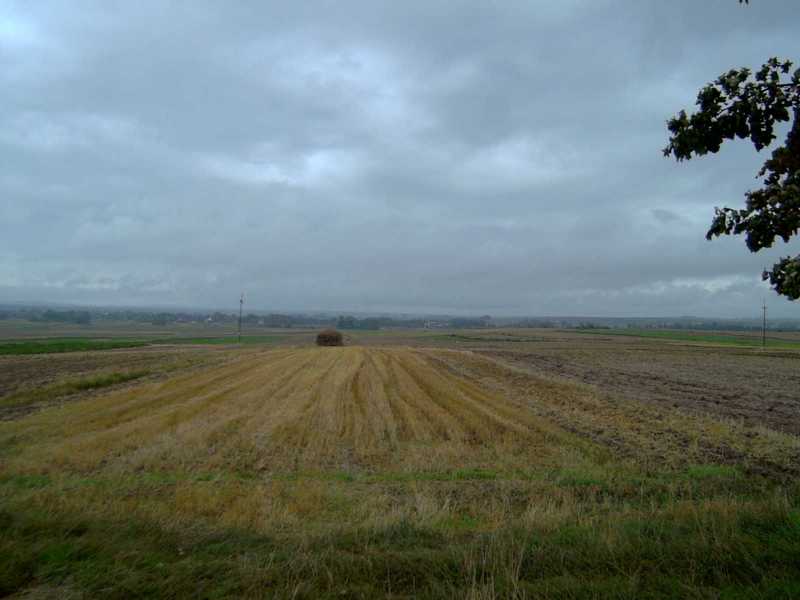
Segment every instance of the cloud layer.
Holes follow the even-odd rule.
[[[761,268],[798,249],[797,243],[752,256],[741,239],[703,240],[715,206],[741,204],[764,157],[742,142],[723,148],[719,155],[678,165],[659,154],[666,141],[665,119],[693,102],[698,88],[732,66],[757,66],[772,55],[800,60],[796,30],[800,9],[796,1],[701,3],[685,0],[654,3],[568,0],[561,2],[376,3],[372,2],[238,3],[5,3],[0,14],[0,300],[44,300],[133,305],[234,306],[243,288],[253,308],[516,314],[751,316],[765,294],[775,315],[800,317],[800,306],[778,299],[758,281]]]

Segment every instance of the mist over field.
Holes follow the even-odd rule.
[[[774,295],[758,276],[764,267],[797,250],[797,243],[751,255],[741,239],[704,240],[715,206],[740,206],[765,156],[743,142],[726,145],[718,155],[681,164],[660,155],[667,139],[666,118],[693,104],[698,88],[731,67],[757,66],[771,56],[800,57],[797,29],[800,6],[794,0],[753,2],[746,6],[684,0],[651,3],[571,0],[567,2],[433,3],[310,2],[295,6],[260,3],[176,3],[4,2],[0,17],[0,302],[39,301],[118,306],[232,307],[245,289],[250,308],[270,310],[336,310],[441,314],[756,317],[764,296],[774,317],[799,317],[800,307]]]

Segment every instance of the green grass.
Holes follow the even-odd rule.
[[[0,355],[22,355],[87,351],[105,350],[146,346],[149,342],[142,340],[120,339],[65,338],[48,338],[50,339],[22,340],[3,340],[0,344]]]
[[[180,337],[159,339],[152,342],[154,344],[184,344],[207,345],[230,344],[239,344],[237,336],[231,335],[232,336],[202,337]],[[266,335],[253,335],[249,336],[242,336],[241,341],[242,344],[270,344],[284,339],[284,336]]]
[[[290,530],[261,533],[217,524],[213,518],[190,527],[151,520],[139,512],[115,518],[85,511],[46,510],[40,506],[42,493],[57,496],[74,488],[74,484],[33,475],[0,479],[0,596],[44,588],[58,591],[58,595],[109,598],[151,597],[262,598],[481,598],[738,598],[795,598],[800,590],[800,511],[797,493],[761,495],[761,499],[732,498],[727,489],[688,489],[689,500],[670,500],[656,503],[648,496],[620,501],[597,495],[571,505],[571,513],[554,520],[546,517],[487,528],[485,523],[471,514],[455,512],[431,521],[403,518],[353,527],[346,523],[315,527],[313,521],[304,525],[302,533]],[[176,483],[166,481],[137,484],[109,481],[96,493],[118,490],[119,497],[147,498],[149,494],[171,495]],[[350,485],[365,486],[341,481],[341,499]],[[338,504],[336,511],[348,511],[347,502]],[[395,494],[407,494],[410,490],[397,488]]]
[[[544,337],[519,336],[515,335],[470,335],[455,333],[448,334],[436,334],[428,335],[427,338],[436,340],[462,342],[460,341],[471,342],[476,341],[485,343],[496,342],[515,342],[520,343],[543,342],[550,341]]]
[[[228,336],[202,337],[169,337],[150,339],[136,339],[122,338],[118,339],[76,338],[54,338],[7,340],[0,341],[0,355],[21,355],[89,351],[95,351],[169,344],[195,345],[209,345],[238,344],[238,338],[232,334]],[[281,340],[284,336],[264,335],[242,336],[241,344],[270,344]]]
[[[742,475],[736,467],[728,465],[692,465],[687,470],[686,477],[698,480],[711,479],[725,479],[723,478],[736,479]]]
[[[569,330],[581,334],[635,337],[714,344],[744,347],[761,347],[761,339],[757,337],[729,334],[686,332],[674,330],[585,329]],[[793,341],[767,337],[766,342],[766,347],[776,349],[800,349],[800,341]]]
[[[344,472],[310,474],[289,480],[252,471],[238,476],[224,467],[214,472],[176,471],[37,473],[11,472],[0,475],[0,596],[45,590],[55,597],[128,598],[545,598],[570,599],[795,598],[800,590],[800,491],[796,482],[789,487],[724,465],[700,464],[655,470],[630,463],[599,465],[588,462],[584,466],[532,471],[529,476],[475,468],[401,474],[381,471],[352,476]],[[231,525],[214,512],[189,517],[173,507],[183,490],[195,489],[212,494],[234,489],[238,498],[275,485],[287,510],[314,491],[323,494],[318,509],[302,511],[302,520],[290,526],[256,528]],[[355,519],[365,498],[384,494],[394,506],[417,502],[416,498],[443,501],[432,509],[424,501],[417,513],[388,513],[378,518]],[[506,512],[499,516],[478,507],[502,496]],[[169,512],[157,512],[156,505],[169,506]]]

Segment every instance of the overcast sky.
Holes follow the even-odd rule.
[[[747,8],[734,0],[450,2],[29,2],[0,3],[0,301],[51,301],[98,304],[235,307],[242,289],[251,309],[440,312],[457,314],[631,316],[757,316],[763,295],[775,316],[800,317],[800,304],[780,299],[760,281],[760,270],[782,256],[800,251],[798,242],[751,255],[741,238],[704,240],[715,206],[740,206],[765,156],[743,141],[726,144],[719,154],[680,164],[660,154],[667,142],[666,119],[682,108],[691,108],[700,87],[731,67],[758,66],[773,55],[800,61],[800,1],[753,0]]]

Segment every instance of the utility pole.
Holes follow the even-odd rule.
[[[766,344],[766,321],[767,307],[764,298],[762,306],[763,315],[762,328],[762,348],[765,348]]]
[[[238,324],[238,343],[241,344],[242,322],[242,314],[244,298],[244,294],[242,291],[240,298],[240,306]]]

